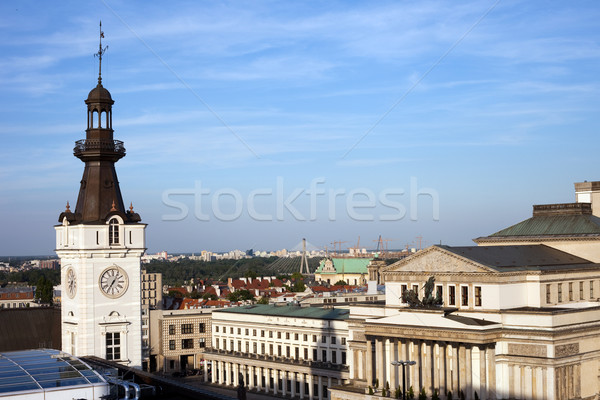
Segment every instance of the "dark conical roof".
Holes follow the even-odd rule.
[[[113,104],[114,102],[112,99],[110,92],[99,83],[96,87],[90,91],[87,99],[85,104],[94,103],[109,103]]]

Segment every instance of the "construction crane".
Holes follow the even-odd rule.
[[[346,243],[348,242],[346,241],[335,241],[331,243],[334,247],[334,252],[336,249],[336,245],[339,245],[339,249],[338,253],[341,253],[341,244]]]
[[[358,240],[356,246],[348,248],[354,256],[356,256],[360,254],[360,236],[358,236]]]

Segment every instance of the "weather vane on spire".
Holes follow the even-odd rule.
[[[104,38],[104,34],[102,30],[102,25],[100,20],[100,22],[99,49],[98,53],[95,53],[94,56],[99,58],[99,72],[98,83],[100,86],[102,81],[101,74],[101,68],[102,56],[106,51],[108,48],[108,44],[106,47],[102,48],[102,44],[101,39]]]

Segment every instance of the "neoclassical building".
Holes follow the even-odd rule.
[[[212,366],[211,383],[237,387],[243,381],[246,387],[256,391],[285,397],[305,399],[328,399],[328,389],[334,385],[348,384],[349,374],[347,351],[349,309],[310,307],[295,305],[249,305],[240,307],[212,310],[212,349],[205,349],[204,356]]]
[[[326,258],[321,261],[319,266],[315,272],[315,280],[318,281],[325,282],[332,285],[339,281],[344,281],[349,285],[365,285],[368,272],[367,267],[371,259],[369,258]]]
[[[600,218],[594,214],[600,207],[597,195],[600,191],[599,182],[576,184],[578,203],[535,206],[532,218],[476,241],[480,245],[463,247],[434,246],[379,270],[386,289],[386,307],[353,306],[349,321],[350,384],[331,388],[332,399],[355,399],[368,397],[368,386],[402,388],[402,367],[391,365],[394,360],[416,361],[416,365],[407,367],[407,388],[411,385],[416,393],[423,387],[430,398],[436,389],[443,400],[450,390],[456,399],[462,390],[467,399],[501,399],[596,399],[600,391],[598,374],[600,363],[600,267],[599,260]],[[436,279],[431,294],[440,296],[444,305],[436,308],[414,308],[402,302],[402,292],[414,289],[422,298],[425,283],[431,275]],[[587,197],[579,195],[582,187],[590,189]]]

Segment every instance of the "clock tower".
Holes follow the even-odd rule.
[[[56,252],[61,261],[62,307],[62,350],[77,356],[96,356],[134,367],[142,367],[142,329],[140,285],[140,267],[141,257],[145,251],[145,227],[132,205],[125,209],[114,164],[126,154],[123,142],[113,138],[112,117],[112,106],[114,102],[109,91],[102,86],[101,69],[102,56],[107,48],[102,48],[101,39],[104,35],[100,30],[99,63],[98,85],[91,90],[85,102],[87,106],[87,121],[86,138],[75,142],[74,155],[85,164],[75,210],[71,211],[69,203],[59,217],[59,225],[55,226],[56,234]]]

